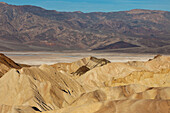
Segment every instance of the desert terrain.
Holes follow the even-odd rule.
[[[86,57],[93,56],[99,58],[105,58],[112,62],[119,62],[136,61],[146,61],[152,58],[158,54],[145,54],[121,53],[109,52],[105,53],[97,52],[78,52],[72,51],[58,52],[60,51],[52,52],[17,52],[8,52],[0,51],[0,53],[2,53],[4,54],[15,61],[15,62],[23,64],[34,65],[48,64],[63,63],[69,63],[74,62]]]
[[[37,0],[34,5],[35,0],[24,1],[14,0],[14,2],[0,2],[0,113],[170,113],[170,10],[154,10],[154,8],[142,9],[136,6],[137,4],[148,6],[163,6],[157,1],[149,2],[145,5],[143,1],[129,0],[122,1],[119,5],[117,0],[111,3],[117,6],[124,7],[123,3],[130,8],[126,10],[117,10],[114,12],[86,12],[76,11],[72,12],[59,11],[42,8],[40,4],[42,1],[51,8],[59,2],[62,3],[61,7],[66,8],[71,8],[65,6],[64,0],[50,0],[52,1]],[[94,6],[110,4],[109,0],[98,0]],[[69,5],[74,2],[76,8],[77,1],[70,0]],[[134,4],[136,9],[134,9],[126,3]],[[168,6],[168,0],[165,4],[167,8]],[[84,4],[88,1],[80,1]],[[89,5],[83,5],[85,9]],[[19,2],[26,2],[20,5]],[[50,3],[55,2],[55,4]]]
[[[85,53],[67,52],[63,53],[59,52],[4,52],[0,54],[0,113],[76,113],[169,113],[170,111],[170,55],[136,54],[101,53]]]

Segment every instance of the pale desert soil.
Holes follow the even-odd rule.
[[[50,64],[52,64],[62,62],[73,62],[85,57],[92,56],[99,58],[104,58],[110,60],[112,62],[119,62],[136,61],[146,61],[154,57],[157,54],[135,54],[117,53],[99,53],[81,52],[0,52],[4,54],[18,63],[33,65]]]

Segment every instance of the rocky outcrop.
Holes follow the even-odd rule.
[[[16,63],[12,60],[4,55],[5,54],[0,53],[0,63],[6,65],[8,67],[19,69],[22,67],[20,65]]]
[[[2,75],[4,74],[10,70],[11,68],[20,69],[23,67],[28,67],[30,66],[16,63],[12,60],[6,56],[4,54],[0,53],[0,77],[4,76]]]
[[[93,57],[86,57],[88,58],[84,58],[78,61],[71,63],[58,63],[51,66],[53,67],[57,70],[60,71],[64,71],[68,73],[76,76],[77,75],[79,76],[94,68],[99,67],[100,67],[109,63],[111,62],[107,60],[102,58],[101,59]]]
[[[132,84],[139,84],[151,86],[165,86],[163,87],[169,86],[170,62],[170,57],[163,56],[159,56],[152,60],[145,62],[138,62],[118,63],[110,63],[101,67],[97,67],[89,71],[82,76],[76,79],[81,84],[88,90],[93,90],[97,88],[98,89],[99,87],[123,85]]]
[[[39,67],[23,68],[19,70],[13,69],[11,70],[3,76],[0,80],[0,91],[4,93],[0,93],[0,104],[4,105],[13,106],[13,105],[18,106],[24,105],[25,106],[33,106],[40,110],[41,111],[45,111],[62,108],[69,105],[71,103],[83,93],[84,91],[83,87],[77,82],[65,73],[61,73],[56,71],[51,66],[43,65]]]

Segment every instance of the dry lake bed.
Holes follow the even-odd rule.
[[[82,58],[92,56],[99,58],[104,58],[110,60],[112,62],[119,62],[136,61],[146,61],[153,58],[156,54],[138,54],[114,53],[101,53],[83,52],[0,52],[3,53],[7,56],[15,61],[15,62],[25,64],[33,65],[50,64],[58,63],[63,62],[67,62],[67,63],[76,61]]]

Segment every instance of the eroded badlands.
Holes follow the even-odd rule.
[[[111,62],[106,59],[101,59],[93,57],[87,57],[77,61],[70,63],[57,63],[52,65],[48,65],[44,64],[40,66],[31,66],[17,63],[0,53],[0,113],[40,113],[38,112],[47,113],[169,113],[170,111],[170,57],[158,55],[146,62],[142,61],[116,62]]]

